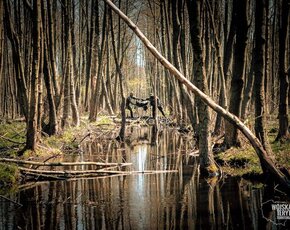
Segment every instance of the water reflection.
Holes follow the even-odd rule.
[[[133,162],[132,170],[140,171],[147,170],[179,169],[179,173],[145,174],[103,177],[62,181],[43,182],[34,184],[29,188],[21,190],[18,194],[12,195],[8,198],[24,205],[21,207],[0,197],[0,229],[127,229],[278,229],[285,229],[286,226],[276,225],[262,218],[262,212],[270,218],[274,218],[270,207],[261,205],[265,200],[278,199],[266,189],[260,188],[242,179],[224,178],[218,182],[217,178],[207,179],[198,177],[198,159],[190,157],[186,154],[193,148],[192,140],[188,137],[180,135],[173,130],[158,132],[158,141],[152,144],[151,129],[131,130],[132,134],[126,145],[113,142],[100,144],[96,142],[84,145],[84,156],[70,156],[69,161],[78,159],[82,157],[86,160],[92,160],[114,162]],[[137,134],[141,139],[135,138]]]

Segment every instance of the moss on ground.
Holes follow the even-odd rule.
[[[247,145],[242,148],[231,148],[227,150],[224,152],[218,153],[215,157],[216,161],[221,165],[222,165],[222,170],[227,174],[229,174],[235,176],[243,176],[248,177],[246,176],[252,177],[259,176],[262,174],[262,170],[259,163],[259,160],[254,150],[251,146]]]
[[[14,189],[12,188],[15,188],[20,175],[19,172],[18,167],[14,165],[2,164],[0,164],[0,194],[5,194],[10,191]]]
[[[16,155],[16,154],[20,147],[23,147],[25,143],[26,134],[26,130],[25,129],[26,125],[25,122],[2,122],[0,125],[0,155],[1,157],[1,153],[7,153],[7,154],[12,156]]]
[[[262,171],[257,154],[251,145],[247,143],[245,143],[242,148],[231,148],[223,152],[219,153],[215,156],[216,161],[221,165],[224,172],[231,175],[236,176],[241,176],[249,178],[258,178],[262,175]],[[276,162],[279,167],[284,167],[290,171],[290,140],[284,141],[279,141],[275,142],[275,139],[278,133],[278,126],[277,122],[273,122],[272,119],[268,128],[268,136],[274,157]]]

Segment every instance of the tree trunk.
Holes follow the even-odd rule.
[[[50,49],[48,49],[50,59],[51,73],[51,81],[53,84],[53,88],[52,88],[54,92],[56,100],[59,100],[59,91],[58,87],[57,80],[58,75],[56,65],[55,51],[54,46],[55,48],[55,44],[54,35],[55,37],[54,23],[52,15],[51,4],[51,0],[47,0],[47,4],[48,26],[48,35],[47,44],[49,44]]]
[[[198,0],[188,0],[187,3],[189,14],[189,18],[191,39],[193,51],[193,63],[195,67],[194,74],[196,84],[199,89],[207,94],[208,92],[208,87],[206,79],[205,65],[202,51],[201,32],[200,25],[201,27],[200,16],[200,12],[201,2]],[[200,160],[200,168],[201,172],[207,174],[211,175],[215,175],[218,171],[214,160],[211,146],[211,142],[210,123],[211,123],[210,116],[209,107],[205,103],[204,104],[199,96],[196,99],[198,110],[199,123],[198,126],[199,146]]]
[[[255,78],[254,82],[255,102],[255,133],[258,138],[262,144],[264,149],[270,154],[272,152],[269,143],[265,127],[265,95],[264,91],[265,67],[265,46],[266,38],[265,40],[266,30],[266,20],[265,22],[266,17],[265,0],[258,0],[256,3],[255,18],[256,22],[255,23],[255,33],[256,37],[255,38],[254,67]]]
[[[208,1],[208,0],[206,1],[208,10],[210,15],[210,20],[212,27],[214,35],[215,40],[215,44],[217,51],[217,55],[218,61],[217,59],[218,65],[219,76],[220,88],[219,103],[223,108],[227,109],[227,102],[226,81],[224,70],[221,46],[218,35],[218,32],[216,28],[214,17],[211,7],[211,6]],[[221,131],[222,120],[220,115],[218,113],[217,117],[214,132],[217,135],[219,135]]]
[[[126,106],[126,101],[123,88],[123,76],[121,68],[119,63],[117,51],[115,41],[114,31],[113,24],[112,11],[113,10],[109,9],[109,14],[111,30],[111,35],[113,51],[114,58],[116,67],[117,73],[119,77],[120,90],[121,96],[121,103],[120,107],[122,120],[121,125],[121,126],[117,140],[121,141],[123,142],[125,138],[126,124],[126,110],[125,112]]]
[[[33,3],[33,40],[33,61],[31,79],[31,87],[29,109],[29,115],[27,125],[26,144],[25,149],[34,151],[36,147],[37,133],[37,114],[38,94],[38,82],[40,62],[40,55],[41,50],[40,48],[41,40],[40,42],[41,34],[41,28],[40,30],[41,24],[41,1],[34,0]]]
[[[102,37],[101,46],[99,50],[98,48],[98,60],[96,82],[92,87],[91,93],[90,106],[89,120],[92,121],[96,121],[99,105],[99,95],[101,88],[102,73],[103,65],[105,50],[106,39],[107,21],[107,11],[105,6],[104,16],[103,14],[102,33]]]
[[[279,86],[280,90],[279,107],[279,133],[275,140],[285,139],[289,139],[289,127],[288,108],[289,104],[288,100],[289,82],[289,76],[287,76],[287,68],[289,68],[289,61],[286,69],[286,62],[285,64],[287,48],[286,44],[287,38],[288,33],[288,42],[289,40],[289,32],[288,28],[289,20],[289,0],[282,0],[282,4],[281,26],[279,30],[279,81],[280,85]]]
[[[234,0],[234,10],[233,15],[234,19],[232,20],[236,22],[235,26],[236,28],[236,42],[234,50],[234,57],[233,72],[231,84],[231,92],[229,108],[229,112],[230,112],[239,117],[240,117],[241,110],[242,94],[244,85],[245,63],[245,58],[247,43],[248,22],[247,21],[247,4],[248,4],[246,0]],[[225,145],[228,147],[235,146],[239,146],[240,144],[238,137],[238,132],[237,127],[229,122],[225,122]]]
[[[24,68],[23,63],[21,58],[22,56],[20,49],[20,42],[12,25],[11,17],[10,12],[10,5],[8,1],[4,1],[4,22],[7,33],[7,35],[11,43],[12,49],[13,62],[15,70],[16,75],[16,79],[18,94],[20,108],[21,108],[22,112],[26,119],[27,122],[29,120],[28,115],[29,117],[28,110],[28,98],[27,91],[28,93],[26,80],[24,76]]]
[[[217,104],[210,98],[200,90],[180,73],[176,68],[161,55],[145,36],[133,22],[124,14],[109,0],[105,0],[108,5],[122,18],[141,40],[144,44],[161,64],[166,68],[180,81],[191,91],[195,94],[200,97],[202,101],[212,108],[212,109],[218,113],[221,113],[223,117],[237,126],[240,131],[244,134],[254,148],[260,160],[260,164],[264,166],[261,168],[267,168],[269,173],[273,176],[275,180],[285,187],[290,194],[290,181],[280,170],[276,168],[274,162],[269,158],[267,153],[260,142],[250,130],[249,128],[245,126],[241,120],[236,116],[232,114]]]

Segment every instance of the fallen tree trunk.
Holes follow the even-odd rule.
[[[110,175],[114,174],[119,175],[143,174],[169,173],[176,172],[178,172],[178,170],[153,170],[135,171],[131,171],[101,170],[60,170],[56,171],[50,170],[44,170],[32,169],[23,167],[19,167],[20,172],[21,172],[26,175],[30,175],[36,177],[42,177],[56,179],[64,179],[74,177],[88,177],[100,175]]]
[[[132,163],[112,163],[94,162],[43,162],[29,161],[13,159],[5,158],[0,158],[0,162],[6,162],[18,164],[26,164],[38,166],[73,166],[92,165],[105,167],[108,166],[125,166],[132,165]]]
[[[164,57],[161,54],[140,30],[124,13],[109,0],[104,0],[111,8],[114,11],[120,16],[140,39],[143,43],[153,55],[157,58],[159,62],[175,76],[180,82],[186,86],[188,90],[192,91],[195,95],[199,96],[203,102],[207,104],[211,108],[237,127],[246,137],[254,148],[259,158],[260,162],[262,168],[264,173],[269,173],[278,182],[290,193],[290,182],[288,178],[276,167],[273,161],[270,156],[263,147],[259,140],[243,122],[239,118],[223,108],[217,104],[208,96],[198,89],[194,84],[184,77],[182,73],[178,70]]]

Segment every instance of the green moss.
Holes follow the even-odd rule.
[[[26,133],[26,129],[25,131],[26,126],[25,122],[11,122],[7,123],[1,123],[0,126],[0,137],[1,135],[0,142],[0,149],[6,150],[16,145],[19,145],[25,143]]]
[[[107,116],[99,116],[96,122],[91,125],[98,125],[96,126],[101,125],[113,125],[113,122],[111,118]]]
[[[9,186],[9,187],[15,184],[17,181],[19,177],[19,171],[17,167],[17,166],[5,164],[0,164],[0,187],[4,187]]]
[[[215,157],[216,161],[221,165],[224,172],[231,175],[236,176],[251,176],[249,177],[255,176],[253,177],[258,176],[262,174],[262,170],[260,166],[259,160],[253,148],[249,146],[244,147],[246,148],[232,148],[224,152],[219,153]]]

